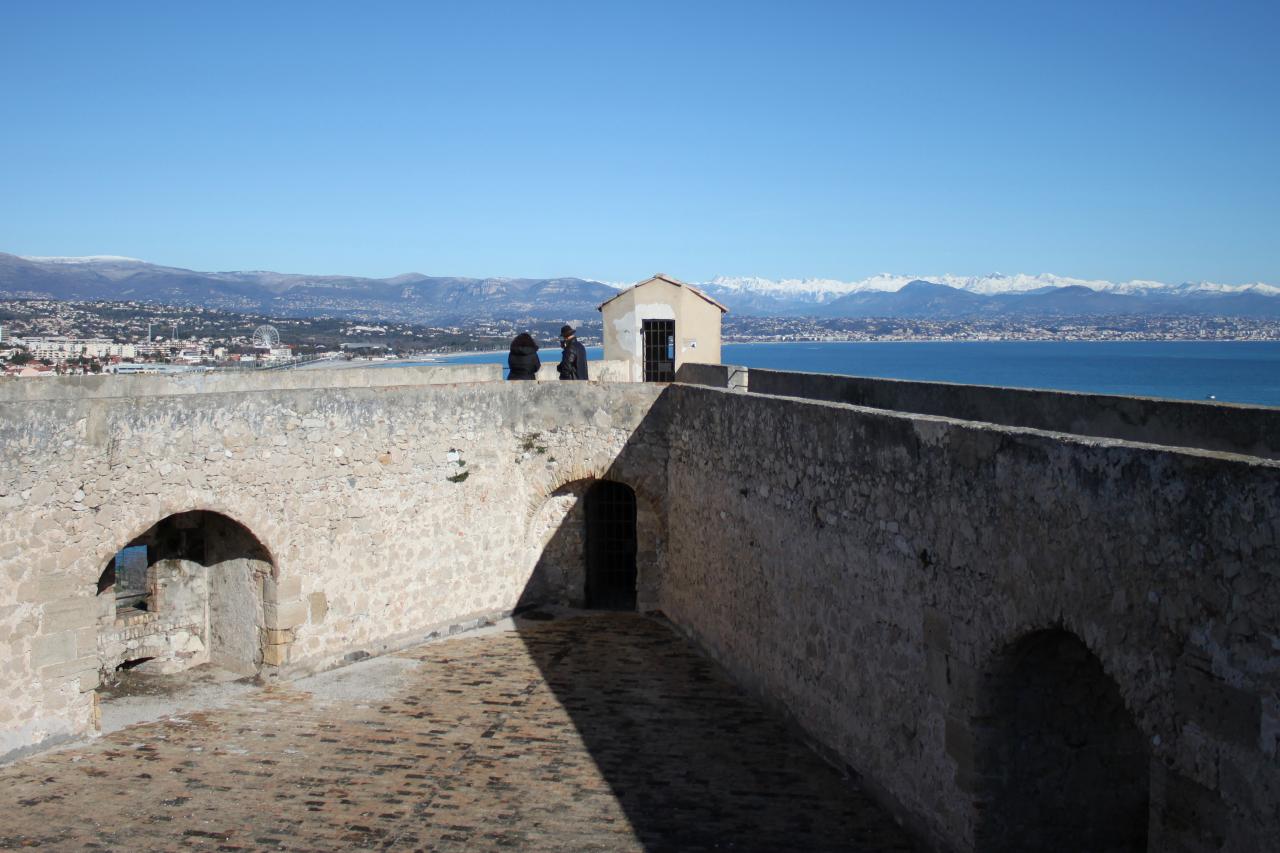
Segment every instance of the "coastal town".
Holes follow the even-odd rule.
[[[284,368],[312,362],[363,359],[418,358],[505,348],[513,335],[529,327],[509,322],[475,323],[468,326],[436,326],[323,318],[285,318],[187,306],[162,306],[139,302],[80,302],[42,299],[0,301],[0,367],[6,375],[26,377],[91,373],[176,372],[195,370]],[[552,339],[552,324],[541,323],[536,331]],[[584,335],[589,344],[599,339]]]
[[[530,330],[538,340],[554,340],[559,322],[533,318],[475,320],[455,325],[431,325],[319,317],[277,317],[192,306],[167,306],[144,302],[80,301],[17,299],[0,301],[0,367],[5,375],[25,377],[87,373],[168,372],[194,370],[284,368],[312,362],[361,359],[419,358],[504,349],[516,334]],[[1270,318],[1138,315],[1043,318],[835,318],[742,316],[730,314],[725,317],[724,340],[728,343],[890,341],[1280,341],[1280,320]],[[598,345],[602,332],[597,320],[573,322],[585,346]]]
[[[825,342],[884,341],[1280,341],[1280,319],[1232,316],[1174,315],[1136,315],[1127,314],[1045,318],[975,317],[948,319],[907,318],[838,318],[725,316],[725,342],[749,343],[795,341]]]

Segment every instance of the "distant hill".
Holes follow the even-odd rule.
[[[432,323],[447,323],[501,319],[549,319],[586,320],[598,317],[595,307],[618,291],[608,284],[577,278],[482,278],[444,277],[407,273],[384,279],[349,276],[292,274],[267,271],[200,272],[121,257],[33,258],[0,253],[0,297],[125,300],[229,309],[289,317],[325,316]],[[1107,282],[1040,275],[941,276],[935,279],[907,278],[885,274],[858,281],[719,278],[697,285],[737,314],[780,317],[878,318],[893,317],[931,319],[1069,317],[1112,315],[1210,315],[1261,318],[1280,317],[1280,288],[1269,284],[1226,285],[1202,282],[1168,285],[1152,281]]]
[[[66,258],[26,258],[0,253],[0,296],[37,296],[67,300],[132,300],[259,312],[281,316],[335,316],[427,322],[443,322],[499,318],[596,318],[596,307],[618,291],[607,284],[575,278],[530,279],[438,277],[409,273],[385,279],[321,275],[286,274],[264,271],[202,272],[152,264],[135,259],[114,257]]]
[[[914,279],[895,291],[869,291],[849,294],[838,298],[823,306],[820,313],[824,316],[839,317],[909,317],[950,318],[969,316],[979,313],[984,297],[944,285]]]

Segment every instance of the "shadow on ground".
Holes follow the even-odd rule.
[[[802,743],[791,730],[735,687],[713,662],[698,653],[663,620],[633,614],[604,613],[522,626],[519,631],[529,654],[572,721],[587,750],[628,819],[638,842],[645,850],[862,850],[888,851],[913,849],[906,835],[885,812]]]
[[[852,781],[824,762],[783,722],[734,685],[720,667],[697,651],[662,617],[638,615],[634,609],[659,606],[662,573],[678,567],[666,566],[664,512],[667,466],[672,464],[665,422],[673,413],[660,399],[599,479],[552,493],[577,497],[541,549],[536,567],[520,599],[519,635],[555,700],[559,702],[624,814],[641,849],[654,850],[912,850],[910,837]],[[607,612],[547,622],[534,619],[548,605],[594,603],[628,609],[632,612]],[[630,571],[628,595],[618,595],[617,578]],[[631,524],[618,523],[619,506],[630,506]],[[618,483],[634,496],[620,502]]]

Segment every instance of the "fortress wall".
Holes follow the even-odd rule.
[[[742,366],[721,364],[683,363],[677,372],[676,381],[680,383],[730,389],[744,392],[748,390],[748,368]]]
[[[417,366],[396,366],[392,363],[354,367],[331,366],[277,370],[214,371],[171,374],[92,375],[45,377],[37,380],[0,377],[0,404],[62,399],[90,399],[220,393],[240,393],[310,389],[376,387],[465,383],[499,381],[503,379],[503,366],[499,364],[460,364],[446,363]],[[627,381],[628,362],[621,360],[593,360],[588,363],[592,379],[609,382]],[[558,381],[555,360],[544,364],[538,376],[539,381]],[[553,349],[549,357],[559,358]]]
[[[117,550],[171,514],[197,510],[219,512],[244,526],[270,554],[271,571],[244,599],[261,602],[263,676],[296,675],[420,641],[429,634],[512,611],[529,584],[556,506],[543,507],[564,484],[607,475],[631,484],[660,521],[665,520],[666,444],[656,385],[488,382],[472,384],[302,390],[48,401],[0,407],[0,684],[0,758],[91,732],[101,660],[97,580]],[[655,587],[666,556],[659,547],[641,567],[641,583]]]
[[[1048,628],[1068,632],[1049,661],[1066,685],[1033,707],[1074,709],[1097,693],[1082,653],[1116,686],[1117,701],[1150,751],[1151,849],[1261,849],[1280,832],[1280,515],[1280,462],[683,385],[492,382],[49,400],[0,407],[0,728],[0,760],[92,731],[95,688],[104,664],[97,580],[115,551],[170,515],[203,509],[234,519],[263,547],[270,571],[241,573],[259,588],[224,591],[248,624],[263,677],[290,677],[396,648],[572,590],[580,494],[592,478],[616,479],[633,487],[639,500],[639,608],[659,607],[748,687],[793,718],[816,742],[944,847],[970,849],[981,836],[993,754],[1042,728],[1034,719],[1013,728],[999,715],[1018,694],[1020,641]],[[1021,783],[1032,801],[1057,782],[1032,777]]]
[[[240,393],[305,389],[423,385],[502,380],[501,364],[437,364],[433,365],[395,367],[383,366],[295,368],[278,370],[213,371],[172,374],[91,375],[46,377],[38,379],[0,379],[0,403],[66,399],[82,400],[115,397],[135,397],[220,393]]]
[[[1151,849],[1260,849],[1280,835],[1280,639],[1280,462],[1183,451],[681,385],[672,387],[669,530],[672,567],[659,595],[666,614],[767,702],[785,710],[811,737],[944,847],[968,849],[978,832],[975,800],[983,788],[984,726],[997,731],[1011,722],[989,716],[1005,650],[1038,629],[1062,628],[1079,638],[1097,658],[1150,747]]]
[[[1180,447],[1189,447],[1280,459],[1280,408],[1224,403],[1195,402],[1124,396],[885,379],[754,369],[750,370],[750,393],[795,397],[1028,428]],[[716,385],[693,378],[691,384]]]
[[[588,360],[588,370],[591,381],[620,382],[630,382],[629,369],[629,362],[621,359]],[[559,381],[558,366],[559,356],[555,350],[544,346],[541,366],[537,374],[537,381]]]

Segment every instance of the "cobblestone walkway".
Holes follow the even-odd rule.
[[[0,770],[0,848],[40,847],[62,850],[364,850],[909,850],[911,846],[893,822],[726,680],[719,670],[660,621],[620,613],[524,624],[520,629],[434,643],[287,686],[257,690],[226,707],[128,727],[88,746],[51,753]]]

